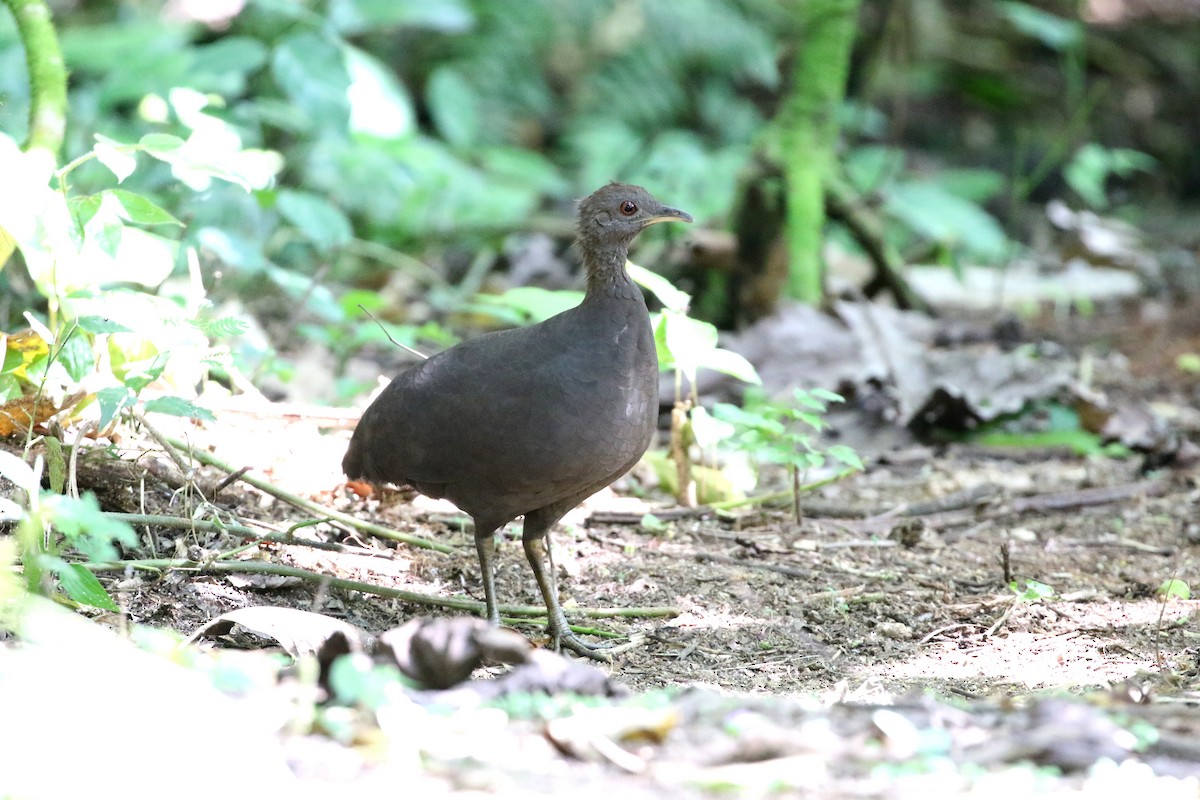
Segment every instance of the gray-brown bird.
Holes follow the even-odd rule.
[[[612,182],[578,203],[577,238],[587,276],[587,291],[580,305],[533,326],[489,334],[454,346],[399,374],[362,415],[342,464],[350,479],[410,486],[431,497],[449,499],[473,518],[489,622],[500,623],[493,572],[495,531],[524,514],[523,547],[547,608],[549,631],[554,641],[584,656],[603,658],[570,630],[557,596],[554,574],[546,570],[541,552],[549,530],[566,512],[631,469],[651,444],[658,416],[658,365],[653,333],[644,299],[625,269],[629,244],[648,225],[665,221],[692,221],[690,214],[662,205],[642,187]]]

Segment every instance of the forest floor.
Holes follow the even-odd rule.
[[[799,522],[788,505],[724,513],[678,513],[665,496],[630,497],[637,473],[577,508],[553,533],[560,592],[567,608],[667,608],[673,616],[592,618],[585,623],[628,643],[602,671],[642,699],[638,714],[665,703],[671,715],[622,722],[617,733],[588,721],[585,747],[554,733],[546,719],[512,717],[496,757],[480,756],[500,736],[494,723],[461,723],[462,753],[450,756],[415,744],[424,766],[416,771],[430,792],[482,789],[521,796],[548,794],[568,785],[584,797],[619,788],[636,796],[696,796],[731,788],[735,795],[793,791],[835,796],[898,796],[927,791],[982,792],[988,776],[1005,775],[1005,791],[1095,788],[1117,777],[1154,781],[1156,793],[1195,792],[1200,773],[1200,602],[1158,592],[1172,578],[1200,587],[1200,484],[1196,467],[1141,473],[1141,458],[1078,457],[1055,449],[1019,449],[912,446],[880,457],[864,472],[805,496]],[[251,548],[236,557],[437,597],[481,597],[478,562],[464,517],[440,503],[395,492],[365,500],[346,489],[339,467],[351,424],[294,408],[233,405],[217,410],[219,423],[170,431],[227,463],[322,505],[451,546],[450,554],[385,541],[329,523],[298,529],[298,535],[343,545],[342,552],[274,543]],[[445,616],[455,612],[288,576],[191,569],[100,574],[123,610],[99,619],[123,631],[129,623],[192,632],[227,611],[266,604],[320,612],[378,634],[416,616]],[[211,496],[225,472],[205,466],[181,483],[152,438],[121,443],[125,471],[101,459],[80,458],[80,488],[98,491],[105,509],[190,518],[198,507],[189,486],[202,489],[225,520],[259,521],[280,532],[317,516],[237,481]],[[231,534],[137,526],[146,548],[128,557],[190,559],[194,566],[244,543]],[[295,735],[285,748],[294,772],[337,782],[393,774],[397,767],[359,743],[352,766],[330,772],[328,751],[297,750]],[[497,586],[502,603],[541,603],[513,523],[498,547]],[[1188,406],[1195,396],[1194,375],[1123,375],[1110,391]],[[664,523],[650,532],[638,522],[650,511]],[[518,625],[535,643],[546,644],[538,626]],[[1135,742],[1136,720],[1156,731]]]

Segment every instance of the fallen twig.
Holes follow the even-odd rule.
[[[381,538],[403,542],[410,545],[448,554],[458,552],[454,547],[358,519],[354,516],[337,511],[287,491],[253,475],[245,474],[240,479],[246,483],[300,509],[318,516]],[[231,473],[238,471],[209,453],[189,447],[181,442],[165,437],[166,441],[175,447],[187,452],[203,464]]]
[[[465,598],[441,597],[335,577],[298,568],[266,561],[215,561],[203,562],[185,559],[136,559],[108,562],[86,562],[81,565],[93,572],[123,571],[130,568],[155,571],[178,570],[202,573],[234,573],[279,575],[319,583],[324,582],[333,588],[392,598],[415,604],[462,610],[479,614],[486,610],[485,603]],[[591,618],[658,618],[679,616],[680,610],[673,607],[641,607],[623,608],[601,607],[576,607],[568,610],[572,616]],[[545,606],[499,605],[501,613],[513,617],[530,617],[545,616]]]
[[[1143,553],[1166,556],[1174,555],[1178,552],[1176,548],[1152,545],[1124,537],[1116,537],[1106,536],[1096,540],[1087,540],[1074,538],[1066,539],[1054,539],[1055,545],[1069,547],[1118,547],[1132,550]]]
[[[1029,511],[1059,511],[1097,505],[1102,505],[1145,496],[1157,495],[1165,492],[1169,485],[1168,479],[1159,478],[1112,486],[1098,487],[1062,492],[1041,494],[1014,499],[1010,505],[1013,513],[1023,513]]]
[[[294,530],[302,525],[294,526],[284,533],[275,532],[264,534],[248,526],[204,520],[195,520],[190,518],[114,512],[104,512],[105,517],[122,521],[132,525],[143,525],[167,528],[200,531],[211,533],[227,533],[254,544],[273,544],[294,545],[335,552],[382,557],[391,557],[391,552],[373,551],[367,548],[351,547],[337,543],[298,538],[294,534]]]
[[[771,563],[750,561],[704,552],[697,552],[692,555],[699,562],[709,562],[746,567],[746,568],[773,572],[791,577],[805,579],[812,578],[814,574],[811,570]]]

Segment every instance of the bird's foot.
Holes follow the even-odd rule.
[[[587,658],[606,663],[611,663],[613,646],[609,644],[591,645],[585,642],[565,624],[561,628],[553,625],[548,629],[551,647],[557,652],[565,649]]]

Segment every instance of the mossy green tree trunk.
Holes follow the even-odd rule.
[[[775,155],[784,175],[786,187],[786,239],[789,263],[787,290],[789,296],[811,304],[821,302],[823,291],[822,234],[825,220],[824,203],[825,184],[835,164],[838,133],[838,112],[844,98],[849,64],[857,23],[860,0],[789,0],[798,35],[790,90],[776,119],[778,151]]]
[[[64,139],[67,108],[67,74],[49,9],[44,0],[2,0],[14,16],[20,37],[25,50],[29,76],[31,102],[29,128],[24,150],[43,149],[57,155]]]

